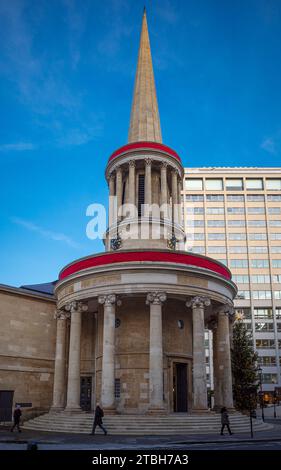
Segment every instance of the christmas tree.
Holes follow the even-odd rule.
[[[254,352],[252,334],[247,329],[245,323],[243,323],[242,319],[237,319],[233,327],[233,334],[232,361],[233,387],[233,394],[235,406],[238,410],[255,410],[257,406],[257,391],[259,384],[258,385],[257,363],[258,355]]]

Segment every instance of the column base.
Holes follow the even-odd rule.
[[[51,413],[55,413],[64,411],[64,407],[62,405],[61,407],[57,406],[52,406],[49,411]]]
[[[118,414],[116,408],[114,407],[103,407],[104,414],[105,416],[108,415],[114,415]]]
[[[196,409],[191,409],[191,413],[194,414],[206,414],[212,412],[208,409],[210,408],[200,408]]]
[[[147,414],[152,415],[165,415],[167,414],[167,410],[163,407],[152,407],[148,409]]]
[[[69,413],[73,414],[74,413],[83,413],[83,409],[82,411],[81,407],[74,407],[68,406],[70,407],[66,407],[64,410],[65,413]]]

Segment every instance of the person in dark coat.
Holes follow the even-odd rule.
[[[99,426],[103,431],[105,436],[106,434],[107,436],[107,431],[103,425],[103,423],[102,418],[104,417],[104,413],[102,408],[100,406],[98,402],[95,410],[95,414],[93,426],[91,435],[94,435],[95,433],[96,426]]]
[[[221,410],[221,422],[222,426],[221,429],[221,433],[219,434],[223,435],[223,433],[225,426],[226,426],[230,435],[232,435],[233,434],[230,429],[229,422],[229,417],[227,411],[227,410],[224,406]]]
[[[20,407],[20,405],[17,405],[14,411],[13,416],[14,423],[11,429],[11,432],[13,432],[14,428],[17,427],[19,433],[20,431],[21,433],[20,424],[20,420],[22,413]]]

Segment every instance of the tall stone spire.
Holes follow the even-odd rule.
[[[138,59],[132,107],[131,112],[129,134],[128,142],[147,141],[162,142],[161,130],[155,84],[150,46],[147,22],[146,14],[146,10],[144,9]]]

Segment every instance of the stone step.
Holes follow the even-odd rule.
[[[189,415],[185,414],[179,415],[151,416],[139,415],[109,415],[104,418],[104,423],[109,433],[116,435],[159,435],[208,434],[217,434],[221,428],[220,415],[212,413],[204,415]],[[89,434],[92,428],[93,420],[93,414],[79,413],[71,414],[62,412],[45,414],[24,423],[24,428],[45,431],[57,432]],[[249,417],[237,413],[230,416],[231,426],[234,432],[249,432]],[[254,431],[270,430],[273,426],[260,420],[253,420]],[[97,427],[97,434],[102,434],[101,430]]]

